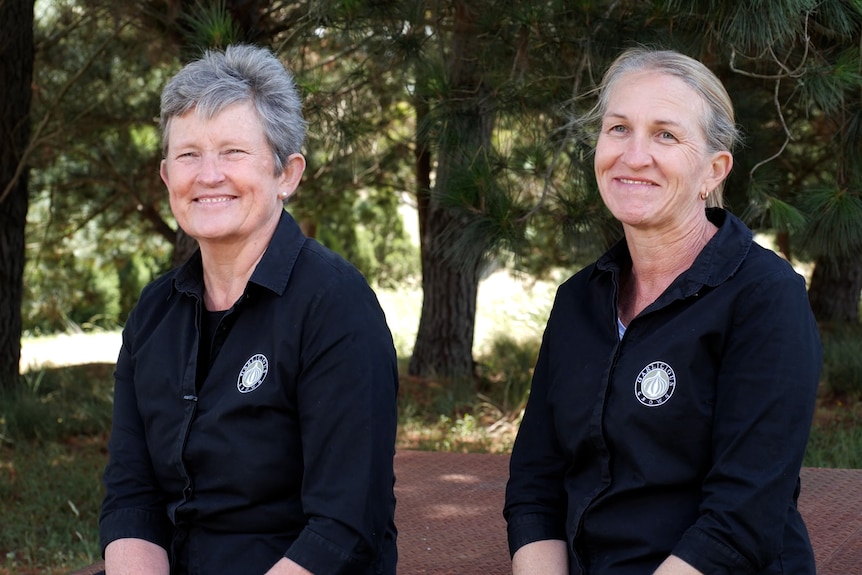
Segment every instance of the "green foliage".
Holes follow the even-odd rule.
[[[539,342],[534,340],[519,341],[510,335],[502,334],[493,340],[488,351],[479,358],[479,389],[481,396],[505,413],[517,412],[522,409],[526,403],[532,379],[533,370],[538,354]]]
[[[862,347],[862,324],[852,325],[840,324],[821,326],[821,336],[824,355],[822,375],[822,384],[828,392],[835,396],[862,399],[862,355],[860,351]]]
[[[509,452],[514,440],[520,415],[526,403],[539,344],[536,340],[529,338],[519,341],[506,334],[496,336],[479,357],[477,368],[479,378],[471,385],[453,385],[434,380],[402,377],[399,401],[399,443],[412,448],[442,451],[481,452]]]
[[[314,234],[318,241],[342,255],[359,269],[371,283],[381,287],[389,288],[399,285],[415,284],[420,274],[418,248],[408,236],[398,206],[398,197],[394,194],[370,194],[357,198],[354,206],[339,201],[329,210],[320,213],[319,220],[314,223]],[[304,221],[302,215],[305,211],[302,207],[296,208],[289,205],[289,209],[307,225],[313,215],[308,215]]]
[[[36,441],[51,442],[78,435],[95,435],[107,432],[110,426],[112,403],[113,365],[105,364],[86,365],[53,369],[26,373],[22,376],[23,384],[0,394],[0,442],[16,445],[20,442]]]
[[[751,224],[758,228],[786,232],[797,232],[803,229],[806,223],[805,215],[799,208],[789,203],[773,193],[778,187],[778,182],[760,176],[750,186],[750,197],[747,209],[743,214],[743,218]]]
[[[862,189],[855,193],[846,189],[832,187],[808,189],[802,202],[811,216],[802,238],[808,253],[855,257],[862,251]]]
[[[86,8],[72,0],[37,5],[36,38],[37,47],[33,115],[33,156],[30,183],[30,208],[27,225],[27,261],[24,279],[23,324],[26,333],[48,333],[88,324],[112,327],[123,321],[143,284],[167,267],[175,230],[158,172],[159,145],[156,124],[159,92],[168,72],[155,46],[135,24],[139,15],[134,7],[106,0],[87,3]]]
[[[22,309],[24,334],[39,335],[75,330],[80,326],[95,326],[109,329],[116,326],[120,316],[119,288],[114,268],[94,267],[92,260],[77,258],[72,254],[55,252],[47,255],[46,260],[28,261],[25,273],[25,294]]]
[[[419,250],[407,234],[401,212],[398,208],[398,198],[393,194],[372,196],[358,205],[356,211],[358,223],[359,244],[367,246],[368,256],[360,267],[370,281],[381,287],[394,288],[418,283],[421,272],[419,268]],[[343,252],[348,257],[350,252]]]
[[[33,443],[23,442],[12,447],[0,445],[0,514],[3,518],[3,528],[0,532],[0,573],[36,573],[61,575],[93,563],[100,558],[98,538],[98,512],[103,495],[100,480],[106,460],[103,436],[93,437],[68,437],[61,443]]]
[[[105,450],[112,409],[112,364],[93,364],[31,372],[23,376],[24,384],[0,395],[0,515],[4,518],[0,538],[0,572],[66,573],[94,562],[100,557],[96,520],[103,495],[100,478],[107,460]]]
[[[197,0],[188,14],[184,15],[183,21],[188,25],[187,43],[202,52],[207,49],[214,48],[223,49],[232,44],[243,41],[242,33],[238,25],[232,18],[226,7],[225,0],[220,0],[213,2],[205,2]]]
[[[166,268],[170,249],[158,236],[138,239],[131,230],[102,230],[93,222],[66,238],[52,237],[56,230],[52,228],[47,213],[49,201],[35,202],[31,205],[30,242],[27,247],[27,259],[24,275],[24,296],[22,306],[23,329],[26,335],[37,335],[79,330],[79,327],[113,329],[124,321],[143,287]]]
[[[430,173],[444,204],[459,212],[439,253],[450,257],[482,250],[485,261],[502,262],[540,278],[556,266],[579,268],[620,236],[620,229],[603,208],[592,174],[591,142],[569,131],[572,118],[592,106],[595,86],[608,62],[623,48],[638,43],[675,48],[703,59],[727,84],[746,135],[746,148],[739,152],[727,195],[731,207],[755,227],[791,233],[810,259],[816,250],[858,250],[858,206],[862,133],[859,54],[862,15],[857,2],[680,0],[512,3],[478,0],[469,56],[461,64],[480,66],[473,91],[456,85],[451,64],[460,46],[452,42],[457,13],[452,2],[336,0],[313,2],[181,2],[168,11],[164,2],[40,1],[37,7],[37,73],[34,84],[33,206],[28,230],[27,327],[42,332],[106,316],[121,323],[142,284],[166,268],[175,228],[157,172],[159,154],[156,124],[159,91],[181,60],[202,45],[217,46],[238,39],[270,44],[293,70],[304,93],[309,124],[308,169],[291,210],[306,229],[354,262],[373,282],[385,286],[418,281],[418,255],[396,217],[401,202],[415,203],[424,191],[416,177],[416,154],[427,144],[433,168],[439,168],[444,151],[456,148],[469,169]],[[476,112],[487,124],[460,121]],[[477,126],[490,133],[490,138],[476,138]],[[818,190],[831,190],[831,205]]]
[[[859,46],[850,46],[828,60],[822,59],[813,64],[806,74],[805,82],[800,85],[800,95],[804,101],[813,103],[829,115],[841,114],[841,109],[846,105],[848,94],[857,89],[862,83],[862,72],[859,68]]]
[[[834,407],[832,414],[813,426],[803,463],[804,466],[862,469],[862,413],[856,404],[839,404]]]

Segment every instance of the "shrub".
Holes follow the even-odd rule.
[[[7,443],[23,441],[59,441],[73,436],[102,434],[110,428],[112,401],[112,364],[90,364],[32,372],[22,375],[22,383],[13,389],[0,393],[0,439]]]
[[[526,402],[540,343],[535,340],[520,341],[507,334],[497,336],[490,344],[488,352],[482,355],[479,361],[479,392],[500,409],[504,414],[521,410]]]
[[[851,325],[845,324],[830,324],[821,326],[821,335],[824,355],[821,381],[825,391],[836,396],[849,397],[858,399],[862,397],[862,336],[862,324]]]

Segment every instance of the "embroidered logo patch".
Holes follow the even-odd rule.
[[[654,407],[662,405],[670,399],[675,389],[676,382],[674,370],[667,363],[656,361],[647,365],[639,374],[635,382],[635,394],[639,402],[648,407]]]
[[[245,364],[238,375],[237,388],[242,393],[247,393],[256,389],[263,383],[268,371],[268,360],[263,354],[254,354]]]

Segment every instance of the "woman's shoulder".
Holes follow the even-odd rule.
[[[777,280],[798,279],[803,279],[801,271],[796,269],[790,262],[768,246],[761,244],[755,239],[752,243],[748,254],[740,268],[740,272],[750,276],[758,277],[764,280],[774,276]]]

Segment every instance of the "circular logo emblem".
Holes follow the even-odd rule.
[[[247,361],[241,370],[238,377],[237,386],[238,390],[242,393],[247,393],[256,389],[263,383],[268,371],[268,360],[263,354],[256,354]]]
[[[639,402],[648,407],[660,406],[669,400],[674,392],[676,383],[674,370],[667,364],[660,361],[655,361],[646,366],[639,374],[635,382],[635,394]]]

